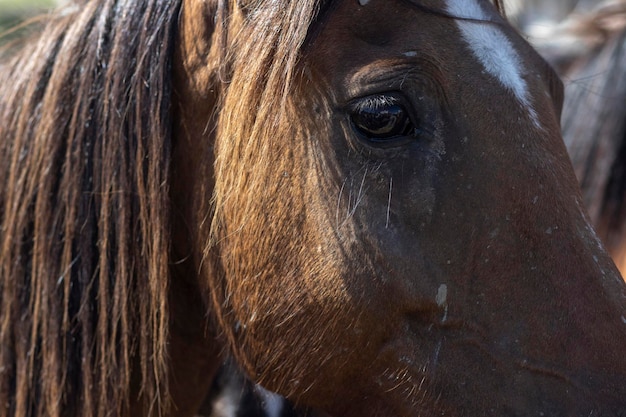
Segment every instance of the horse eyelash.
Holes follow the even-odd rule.
[[[363,98],[353,103],[352,110],[356,112],[361,111],[368,108],[382,108],[390,106],[395,105],[401,104],[401,100],[396,97],[391,95],[380,94]]]

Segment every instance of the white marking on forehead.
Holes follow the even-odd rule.
[[[490,20],[476,0],[447,0],[447,13],[462,19],[456,19],[456,23],[460,30],[464,39],[477,59],[481,62],[486,71],[496,78],[502,85],[513,93],[517,99],[527,110],[535,126],[541,129],[537,114],[531,103],[526,81],[522,77],[522,66],[520,57],[510,41],[502,31],[492,24],[488,23],[482,23],[470,20],[463,20],[462,18],[478,20]]]
[[[370,1],[371,0],[359,0],[359,4],[362,6],[363,6],[367,5]]]

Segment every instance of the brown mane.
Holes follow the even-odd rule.
[[[0,289],[0,416],[97,416],[129,414],[131,398],[142,397],[147,414],[158,415],[167,408],[168,291],[171,262],[170,249],[170,153],[172,145],[171,66],[180,1],[160,0],[87,0],[51,16],[38,36],[20,46],[20,50],[6,49],[0,53]],[[262,139],[272,137],[274,123],[287,115],[279,112],[292,83],[300,49],[319,5],[317,0],[272,2],[273,7],[264,7],[263,2],[251,2],[245,31],[228,37],[229,1],[215,0],[210,6],[217,15],[215,33],[233,53],[221,51],[220,62],[211,63],[224,90],[217,134],[219,140],[216,171],[236,158],[243,170],[248,156],[264,157]],[[230,168],[226,180],[216,187],[214,227],[217,237],[227,217],[220,209],[225,198],[236,198],[237,183],[264,180]],[[211,295],[225,294],[214,281]],[[494,1],[502,12],[501,0]]]
[[[164,367],[166,352],[169,231],[168,186],[170,142],[170,58],[179,1],[121,1],[105,0],[86,2],[51,17],[36,40],[24,44],[19,53],[4,58],[0,68],[0,182],[0,217],[1,221],[0,274],[0,415],[98,416],[123,414],[132,395],[143,397],[148,405],[159,409],[159,398],[166,396]],[[139,360],[142,392],[129,393],[135,357]]]

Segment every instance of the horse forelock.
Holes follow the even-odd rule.
[[[169,232],[168,191],[170,132],[170,58],[179,1],[100,0],[85,2],[50,17],[40,35],[24,43],[19,50],[5,51],[0,67],[0,151],[0,329],[0,415],[98,416],[127,414],[131,396],[143,396],[146,408],[158,413],[167,390],[165,364],[168,311],[167,307]],[[131,379],[141,380],[140,386],[131,386]],[[140,369],[138,378],[132,369]]]
[[[289,1],[258,2],[246,6],[242,27],[237,28],[229,46],[229,64],[231,68],[225,93],[222,99],[217,133],[216,166],[216,177],[221,178],[232,177],[227,185],[218,181],[215,192],[217,214],[215,219],[220,219],[220,209],[223,200],[237,194],[237,184],[252,179],[234,172],[233,168],[247,169],[241,158],[254,158],[257,162],[264,149],[271,152],[269,145],[276,136],[276,128],[290,124],[285,111],[298,69],[299,56],[319,6],[318,0],[305,0],[297,3]],[[234,167],[231,160],[242,162]]]
[[[302,71],[300,64],[301,53],[314,26],[317,14],[323,4],[316,0],[291,1],[289,0],[246,3],[240,25],[224,29],[230,31],[228,64],[230,68],[228,82],[221,100],[215,140],[215,180],[213,221],[211,227],[211,239],[207,246],[227,257],[222,244],[224,239],[246,223],[253,223],[258,212],[253,209],[255,197],[262,190],[272,193],[266,186],[272,182],[288,158],[281,160],[285,153],[279,150],[296,144],[282,141],[291,137],[300,124],[294,118],[292,98]],[[235,291],[225,280],[212,276],[209,283],[214,312],[232,346],[237,344],[228,301],[222,297]],[[233,205],[242,209],[235,212],[227,209]],[[241,363],[246,358],[238,357]]]

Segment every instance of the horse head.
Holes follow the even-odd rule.
[[[344,0],[323,2],[262,2],[240,7],[183,5],[177,85],[196,99],[179,102],[182,135],[179,165],[190,206],[188,224],[205,224],[194,233],[197,247],[203,248],[200,268],[216,317],[237,360],[255,381],[302,404],[319,408],[333,415],[412,415],[449,413],[455,415],[585,415],[625,410],[626,288],[590,225],[559,130],[562,85],[555,73],[487,1]],[[225,50],[230,51],[217,67],[205,62]],[[213,200],[203,188],[210,183]]]

